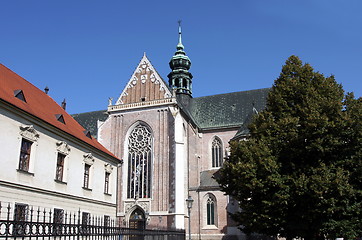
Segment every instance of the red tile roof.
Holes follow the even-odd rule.
[[[118,158],[109,151],[96,140],[97,139],[87,137],[86,135],[85,129],[74,119],[60,106],[48,95],[0,63],[0,99],[5,101],[46,122],[63,131],[96,148],[102,151],[113,158]],[[22,90],[26,101],[25,102],[15,96],[13,92],[17,90]],[[56,116],[60,114],[63,116],[65,124],[59,121]]]

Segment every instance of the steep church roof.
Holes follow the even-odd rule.
[[[195,122],[199,128],[204,130],[211,129],[215,129],[233,127],[239,127],[243,125],[253,112],[253,108],[259,111],[263,110],[265,108],[266,100],[269,90],[268,88],[254,90],[237,92],[200,97],[191,99],[188,109],[186,110]]]
[[[250,122],[255,111],[261,111],[265,108],[267,95],[270,89],[265,87],[264,89],[260,89],[207,96],[195,98],[190,98],[188,105],[178,101],[182,110],[196,125],[200,130],[207,130],[227,128],[236,127],[240,127],[239,131],[236,135],[244,135],[248,133],[247,126]],[[106,110],[89,112],[72,115],[82,126],[90,131],[93,136],[97,136],[97,120],[104,121],[107,117]]]
[[[66,133],[71,135],[97,149],[114,158],[117,158],[113,154],[104,147],[95,139],[87,136],[84,128],[48,95],[0,63],[0,100],[31,115],[41,120]]]

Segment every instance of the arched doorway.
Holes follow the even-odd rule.
[[[144,212],[141,209],[137,208],[131,213],[129,220],[129,228],[137,229],[141,230],[145,229],[146,225],[146,221]]]

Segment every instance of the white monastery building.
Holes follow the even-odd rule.
[[[0,205],[3,209],[10,206],[13,211],[14,216],[19,218],[26,217],[31,206],[39,206],[48,209],[61,220],[65,211],[75,212],[80,211],[84,220],[91,214],[108,218],[115,217],[116,211],[117,179],[117,170],[120,160],[95,139],[65,111],[65,101],[60,107],[47,93],[47,89],[43,92],[9,69],[0,64],[0,146],[1,150],[0,161]]]

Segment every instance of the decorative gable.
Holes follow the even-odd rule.
[[[144,102],[162,99],[171,98],[172,94],[167,85],[154,68],[146,56],[145,54],[141,60],[126,86],[122,92],[119,98],[116,103],[116,105],[133,103]]]

